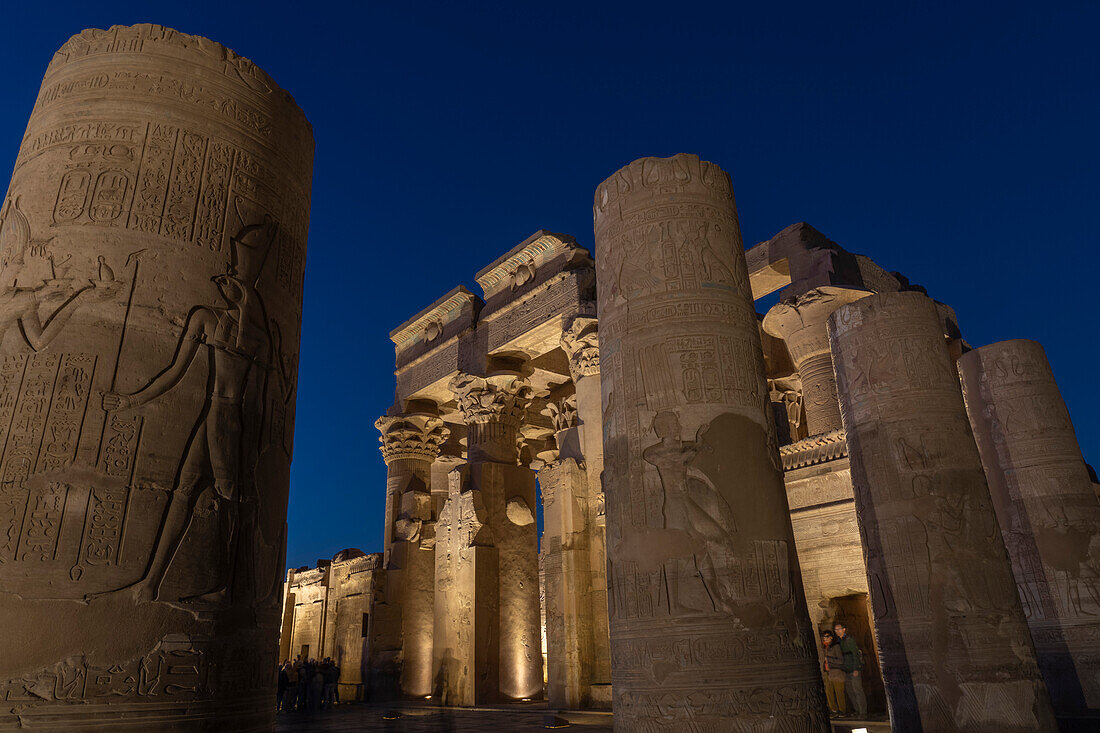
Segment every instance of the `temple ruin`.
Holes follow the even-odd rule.
[[[387,467],[385,545],[362,655],[365,675],[396,675],[406,696],[444,694],[452,705],[535,698],[544,691],[552,708],[613,708],[623,730],[825,730],[816,631],[843,621],[866,651],[864,685],[872,711],[891,715],[896,730],[1048,730],[1093,716],[1099,711],[1100,647],[1096,642],[1100,503],[1040,346],[1021,340],[971,350],[951,308],[867,257],[849,252],[804,222],[744,251],[728,176],[713,163],[684,155],[635,161],[596,188],[595,255],[570,236],[539,230],[476,274],[481,296],[459,286],[395,329],[396,401],[377,423]],[[535,552],[543,564],[546,670],[538,649]],[[541,503],[542,533],[535,545],[535,483]]]
[[[312,129],[290,95],[252,63],[213,41],[148,24],[82,32],[60,48],[47,69],[0,213],[0,618],[10,630],[0,663],[0,729],[272,731],[276,661],[300,656],[338,660],[344,700],[433,699],[454,706],[547,700],[552,709],[613,708],[618,729],[629,731],[827,731],[817,631],[842,621],[865,651],[864,684],[872,711],[888,714],[895,730],[1041,731],[1094,729],[1100,714],[1100,487],[1082,454],[1045,353],[1035,341],[1017,340],[971,348],[953,311],[912,283],[800,222],[745,250],[730,177],[694,155],[638,159],[594,188],[594,248],[540,229],[475,275],[481,296],[459,285],[392,331],[397,397],[376,423],[386,468],[384,546],[374,555],[350,548],[312,568],[283,569],[313,145]]]

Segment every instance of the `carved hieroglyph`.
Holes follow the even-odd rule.
[[[1026,731],[1055,730],[1049,698],[1043,684],[952,363],[934,302],[919,292],[881,293],[842,307],[830,317],[830,337],[850,457],[858,523],[863,542],[880,657],[894,727],[899,730],[967,730]]]
[[[0,663],[0,728],[14,720],[63,728],[70,717],[99,730],[165,729],[193,715],[210,725],[237,730],[271,730],[283,555],[313,143],[309,124],[288,94],[252,63],[213,41],[150,25],[85,31],[69,40],[50,63],[24,137],[0,215],[0,414],[0,618],[7,629],[39,629],[36,634],[9,634]]]
[[[432,686],[435,568],[435,530],[431,496],[432,464],[450,433],[439,417],[429,414],[413,413],[379,418],[374,424],[380,432],[381,451],[387,466],[387,483],[384,567],[386,571],[380,592],[376,592],[371,625],[371,664],[376,670],[399,666],[401,691],[407,695],[421,697],[431,694]]]
[[[1029,340],[1011,340],[986,346],[965,354],[958,362],[965,399],[1001,529],[1012,564],[1020,596],[1056,714],[1076,715],[1100,712],[1100,640],[1097,636],[1097,619],[1100,615],[1100,508],[1066,408],[1041,345]]]
[[[596,189],[594,214],[599,308],[613,687],[616,724],[624,730],[826,731],[822,685],[802,591],[764,373],[763,355],[729,176],[715,165],[689,154],[665,159],[643,158],[621,169]]]

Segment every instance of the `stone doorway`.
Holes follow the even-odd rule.
[[[882,716],[887,714],[887,705],[884,685],[878,659],[878,652],[873,631],[873,623],[871,618],[868,593],[858,593],[831,599],[832,619],[831,623],[839,622],[844,624],[863,652],[864,672],[863,686],[868,705],[868,712],[874,716]]]

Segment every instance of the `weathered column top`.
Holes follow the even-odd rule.
[[[521,423],[532,393],[529,381],[518,372],[503,371],[484,376],[480,376],[461,372],[451,379],[449,386],[454,395],[464,420],[468,425],[483,424],[498,422],[517,426]]]
[[[560,341],[561,347],[568,357],[570,372],[574,381],[579,381],[582,377],[598,375],[600,371],[598,328],[598,318],[585,316],[576,316],[569,327],[563,331]]]
[[[439,417],[423,413],[414,413],[404,415],[384,416],[377,419],[374,426],[381,432],[380,441],[383,458],[387,465],[398,459],[414,459],[432,462],[440,455],[441,446],[447,441],[450,431]]]
[[[867,290],[833,286],[819,286],[792,298],[785,299],[773,306],[764,317],[762,327],[768,334],[784,340],[796,365],[813,354],[826,353],[830,350],[827,326],[828,317],[839,308],[872,294]]]

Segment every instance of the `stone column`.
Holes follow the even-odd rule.
[[[729,177],[720,168],[689,154],[665,159],[645,158],[626,166],[597,188],[594,213],[599,307],[613,690],[616,724],[624,730],[749,729],[827,730],[823,688],[802,590],[765,379],[762,349]]]
[[[869,291],[829,286],[822,286],[782,301],[771,308],[763,319],[763,329],[771,335],[784,340],[801,381],[803,406],[805,410],[809,436],[832,432],[841,428],[841,418],[827,328],[827,318],[839,307],[869,295]]]
[[[0,689],[5,690],[0,725],[118,731],[208,726],[241,731],[271,730],[286,516],[313,144],[309,123],[290,97],[255,65],[216,42],[151,25],[82,31],[52,56],[0,210],[0,289],[4,305],[0,373],[0,618],[10,632],[0,661]]]
[[[469,466],[457,466],[448,475],[448,498],[440,512],[437,527],[436,558],[435,650],[438,683],[432,692],[441,696],[440,704],[468,706],[497,699],[498,695],[499,596],[498,592],[499,558],[482,491],[469,483]]]
[[[431,505],[432,464],[450,433],[440,418],[429,414],[406,414],[380,417],[374,424],[380,432],[381,451],[387,466],[387,507],[393,506],[392,515],[388,515],[387,534],[393,538],[384,561],[384,587],[373,609],[372,666],[379,671],[400,668],[400,687],[404,696],[423,697],[431,694],[433,678],[433,650],[435,563],[435,530]]]
[[[531,699],[540,697],[543,689],[538,571],[538,542],[534,511],[535,494],[534,475],[530,469],[518,465],[517,436],[529,399],[531,388],[518,372],[498,371],[484,377],[461,373],[449,383],[468,428],[468,485],[462,492],[477,491],[484,510],[484,542],[496,548],[498,563],[497,594],[499,605],[499,646],[496,668],[490,670],[490,677],[498,683],[497,692],[502,699]],[[473,602],[475,606],[481,601],[475,596]]]
[[[593,707],[610,707],[611,663],[607,595],[607,574],[605,500],[602,484],[603,459],[602,407],[597,318],[577,315],[562,333],[561,346],[569,358],[570,373],[576,390],[577,429],[587,487],[583,496],[584,522],[587,543],[588,577],[586,586],[590,595],[584,608],[590,623],[590,654],[585,662],[589,670],[587,704]]]
[[[591,662],[591,631],[588,584],[590,578],[584,497],[587,493],[587,476],[575,457],[560,457],[545,464],[538,473],[544,513],[544,528],[541,544],[545,581],[547,650],[547,695],[551,709],[577,709],[588,706],[590,700]]]
[[[830,319],[830,331],[844,426],[847,434],[858,523],[864,549],[880,659],[894,727],[899,730],[981,730],[1016,731],[1055,730],[1049,699],[1042,681],[952,363],[934,302],[919,292],[881,293],[840,308]]]
[[[958,362],[967,408],[1010,559],[1040,665],[1057,715],[1097,715],[1100,711],[1100,640],[1095,632],[1100,611],[1100,509],[1074,430],[1042,346],[1034,341],[1014,340],[989,345],[965,354]]]

